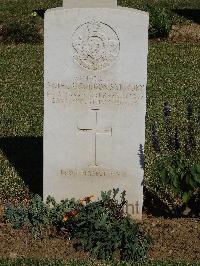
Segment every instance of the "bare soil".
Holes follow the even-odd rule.
[[[146,217],[141,223],[141,225],[145,230],[149,232],[153,240],[153,244],[150,250],[149,255],[151,259],[158,260],[164,259],[167,260],[195,261],[200,261],[200,219],[184,218],[177,219],[151,218]]]
[[[189,25],[173,25],[170,33],[168,39],[174,42],[188,42],[186,41],[199,42],[200,40],[200,25],[196,23],[193,23]]]

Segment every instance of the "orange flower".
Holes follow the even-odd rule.
[[[84,205],[84,203],[88,203],[93,199],[96,197],[93,195],[90,196],[88,196],[80,200],[80,204]]]
[[[96,197],[93,195],[86,197],[83,199],[87,202],[92,201],[90,200]]]
[[[64,222],[66,222],[69,218],[66,214],[63,219]]]
[[[84,201],[85,202],[82,198],[80,201],[81,206],[82,205],[84,205]]]

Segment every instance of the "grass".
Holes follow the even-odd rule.
[[[198,0],[159,0],[149,0],[148,3],[150,5],[157,5],[169,8],[169,9],[182,8],[180,9],[187,8],[196,9],[200,8],[200,4]],[[145,6],[146,6],[147,1],[145,0],[118,0],[118,4],[122,5],[123,6],[128,6],[141,9]]]
[[[197,263],[172,262],[150,262],[134,264],[124,263],[126,262],[116,263],[111,263],[107,262],[103,263],[93,261],[89,262],[81,261],[74,261],[68,262],[61,260],[49,260],[43,259],[39,260],[33,259],[16,259],[12,260],[8,259],[0,259],[0,265],[3,266],[19,266],[17,265],[26,266],[32,265],[37,266],[94,266],[92,265],[101,266],[139,266],[196,266],[200,265],[200,263],[196,262]]]
[[[62,6],[62,0],[54,0],[56,1],[48,0],[44,0],[46,1],[40,0],[33,0],[35,1],[29,0],[1,0],[0,9],[0,21],[1,23],[5,22],[16,21],[29,21],[31,17],[33,10],[42,9],[54,8],[55,7]]]
[[[34,17],[32,15],[34,10],[46,9],[55,7],[62,6],[62,1],[60,0],[55,1],[49,0],[41,1],[43,0],[33,0],[35,1],[29,0],[1,0],[0,9],[0,25],[4,25],[5,31],[4,41],[9,42],[22,43],[26,42],[27,43],[32,43],[30,42],[38,43],[43,41],[42,35],[39,33],[43,26],[43,20],[40,16]]]
[[[38,45],[27,45],[23,44],[18,46],[12,45],[7,46],[1,45],[1,52],[2,56],[1,61],[1,78],[0,82],[1,88],[1,97],[2,101],[1,108],[1,112],[3,116],[1,122],[1,136],[36,136],[41,135],[42,123],[43,101],[42,103],[43,89],[43,47]]]
[[[37,141],[37,137],[42,135],[43,111],[43,47],[38,45],[27,45],[23,44],[17,46],[13,45],[7,46],[1,45],[1,71],[0,86],[1,110],[0,143],[1,147],[0,156],[0,193],[1,197],[6,198],[12,197],[23,198],[27,196],[27,182],[29,186],[33,179],[38,178],[38,168],[42,161],[42,155],[36,153],[38,149]],[[37,158],[41,158],[41,162],[37,162]],[[36,162],[34,168],[34,161]],[[41,145],[40,149],[43,150]]]

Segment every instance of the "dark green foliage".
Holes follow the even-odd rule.
[[[148,247],[149,247],[149,239],[143,235],[138,226],[131,218],[126,216],[123,211],[123,208],[126,202],[124,191],[121,195],[121,203],[115,198],[119,190],[113,190],[113,196],[111,190],[106,193],[102,193],[102,198],[100,201],[88,203],[82,210],[81,208],[79,213],[73,220],[66,223],[65,228],[70,232],[72,238],[78,239],[77,248],[81,248],[85,250],[90,251],[93,256],[99,259],[113,259],[117,251],[119,251],[120,259],[125,260],[140,261],[146,259]],[[71,228],[73,224],[73,231]]]
[[[164,7],[161,7],[157,5],[154,6],[148,5],[147,6],[145,9],[148,13],[149,12],[149,35],[150,38],[159,37],[168,37],[170,31],[172,27],[172,22],[169,11]]]
[[[10,24],[6,25],[6,33],[5,40],[6,42],[25,43],[34,43],[41,42],[43,39],[41,35],[39,34],[39,30],[36,24],[32,21],[28,22],[30,23],[24,22],[11,22]]]
[[[121,260],[143,261],[147,256],[147,252],[150,242],[149,237],[145,236],[136,223],[128,216],[123,212],[123,208],[126,203],[124,191],[121,195],[121,200],[118,204],[116,197],[119,189],[113,189],[113,196],[112,191],[102,192],[102,199],[95,202],[90,202],[90,199],[85,201],[84,205],[80,202],[76,202],[73,200],[65,200],[57,204],[53,198],[49,197],[45,204],[40,197],[36,195],[32,200],[29,205],[17,206],[16,207],[8,205],[5,212],[6,220],[12,224],[15,227],[19,228],[25,225],[29,225],[35,237],[37,237],[48,227],[55,227],[59,230],[66,233],[68,238],[72,238],[76,240],[76,247],[90,252],[94,257],[107,260],[115,257],[118,251]]]
[[[17,205],[16,207],[10,204],[9,203],[6,207],[5,211],[5,215],[6,219],[9,223],[11,223],[14,228],[20,228],[24,226],[24,225],[28,223],[28,212],[26,206],[22,204]]]
[[[38,236],[42,231],[42,227],[45,225],[49,225],[51,223],[49,215],[49,206],[47,205],[43,202],[41,197],[37,195],[35,195],[35,196],[31,201],[29,205],[21,204],[15,206],[11,204],[7,204],[5,210],[5,215],[6,221],[12,224],[14,228],[20,228],[24,226],[31,226],[32,231],[34,235],[34,237]]]
[[[35,237],[36,237],[42,234],[43,228],[46,226],[51,226],[52,224],[52,223],[50,215],[50,209],[49,205],[48,205],[43,202],[41,197],[37,195],[36,194],[32,200],[31,199],[30,205],[29,205],[27,210],[28,214],[28,218],[32,228],[32,232],[34,236]]]
[[[170,156],[165,156],[162,158],[157,159],[156,163],[157,172],[161,181],[165,184],[170,186],[174,191],[182,200],[183,203],[188,204],[189,200],[193,197],[193,195],[197,189],[200,185],[200,164],[192,164],[192,162],[188,160],[180,153],[177,153]]]
[[[163,113],[164,123],[165,144],[165,148],[159,149],[157,148],[159,144],[158,136],[155,137],[155,129],[153,130],[152,135],[152,144],[154,149],[157,153],[157,157],[155,161],[155,171],[160,180],[164,185],[168,185],[181,200],[183,204],[188,205],[190,201],[194,198],[200,185],[200,163],[198,153],[199,155],[199,144],[197,147],[199,128],[199,126],[196,120],[198,117],[193,115],[193,106],[191,100],[188,103],[186,111],[186,118],[185,133],[181,139],[177,125],[171,126],[170,115],[171,110],[167,102],[164,103]]]
[[[64,215],[68,212],[74,209],[77,204],[74,200],[66,200],[59,203],[56,203],[52,197],[48,197],[45,203],[39,195],[35,195],[32,199],[28,205],[23,205],[21,204],[16,206],[9,204],[6,205],[5,217],[8,222],[12,224],[15,228],[19,228],[25,225],[30,226],[33,233],[34,237],[41,236],[44,227],[53,226],[60,228],[63,223],[62,222]]]
[[[78,208],[80,208],[80,203],[76,201],[73,199],[69,200],[67,199],[63,200],[59,203],[56,203],[55,199],[52,197],[48,196],[46,202],[46,204],[50,207],[49,214],[49,218],[51,222],[52,225],[58,228],[61,228],[63,225],[63,218],[65,214],[70,212]]]
[[[28,217],[31,223],[34,227],[36,227],[40,224],[49,225],[50,221],[50,209],[48,205],[44,203],[41,197],[37,195],[35,195],[33,199],[31,201],[29,206],[28,207]]]

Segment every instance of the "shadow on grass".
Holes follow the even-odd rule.
[[[200,9],[174,9],[173,12],[177,14],[186,18],[187,19],[191,20],[196,23],[200,24]]]
[[[164,204],[156,195],[152,193],[144,186],[144,198],[143,211],[145,211],[145,213],[149,215],[153,215],[155,217],[162,217],[166,218],[179,217],[181,216],[180,213],[172,214],[167,205]]]
[[[43,188],[43,137],[8,137],[6,138],[0,138],[0,148],[9,161],[11,165],[15,167],[16,170],[22,178],[29,188],[32,193],[36,194],[36,193],[42,196]]]

